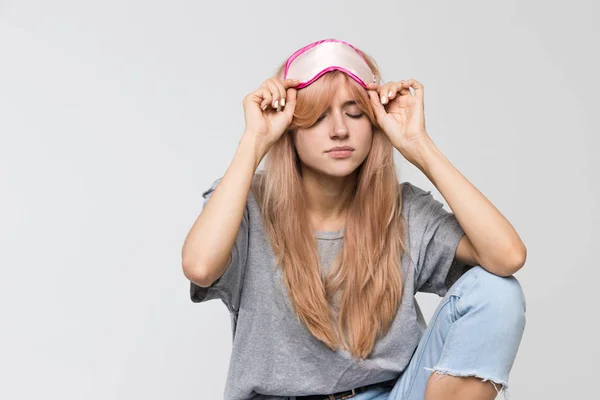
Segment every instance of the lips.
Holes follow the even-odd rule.
[[[332,148],[328,150],[327,151],[327,152],[338,151],[352,151],[355,149],[349,146],[337,146]]]

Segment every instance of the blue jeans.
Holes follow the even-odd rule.
[[[493,274],[478,265],[469,270],[455,282],[441,301],[432,317],[424,334],[409,364],[400,376],[393,387],[376,386],[351,398],[351,400],[423,400],[427,383],[431,374],[435,372],[440,379],[447,375],[468,377],[473,376],[489,382],[494,386],[498,394],[502,393],[507,394],[509,375],[519,347],[526,323],[526,303],[524,294],[520,284],[514,276],[502,277]]]

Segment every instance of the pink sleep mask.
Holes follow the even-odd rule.
[[[299,89],[309,85],[315,81],[321,76],[326,73],[333,70],[340,70],[348,75],[366,89],[368,83],[375,83],[376,79],[362,54],[354,47],[348,43],[340,40],[330,39],[315,42],[301,48],[295,52],[287,59],[285,67],[284,79],[296,79],[301,82],[294,88]]]

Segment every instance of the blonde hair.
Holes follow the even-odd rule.
[[[393,146],[377,124],[366,90],[342,71],[330,71],[310,85],[297,91],[297,102],[292,123],[281,137],[270,149],[265,159],[265,167],[253,188],[260,205],[264,225],[276,257],[277,266],[282,268],[285,285],[298,318],[313,335],[334,351],[341,345],[355,358],[366,358],[371,352],[377,339],[386,334],[396,314],[402,295],[401,257],[406,248],[403,241],[405,226],[401,213],[401,194],[393,157]],[[339,74],[344,76],[352,94],[373,125],[372,147],[364,162],[358,167],[356,183],[346,216],[342,249],[330,267],[327,276],[323,276],[314,235],[306,213],[306,198],[303,186],[299,159],[294,147],[292,134],[296,129],[310,127],[329,105],[334,95],[334,81]],[[380,73],[374,60],[359,49],[379,81]],[[284,63],[278,68],[276,76],[283,77]],[[337,319],[331,307],[338,307]]]

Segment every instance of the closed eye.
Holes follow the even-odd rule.
[[[356,119],[360,118],[365,115],[363,114],[365,113],[361,113],[356,115],[352,114],[346,114],[350,117]],[[327,115],[325,114],[318,118],[316,122],[319,122]]]

